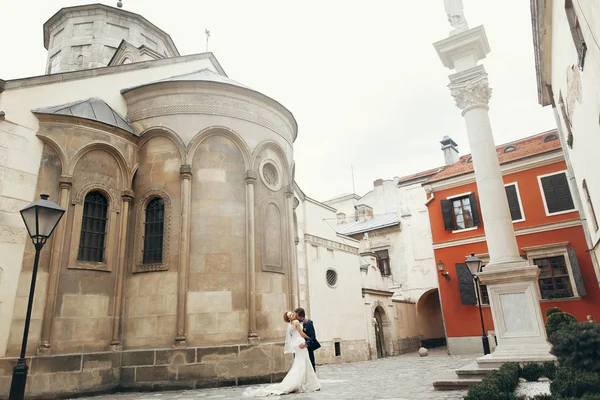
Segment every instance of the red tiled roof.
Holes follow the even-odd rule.
[[[430,175],[432,175],[441,170],[444,167],[439,167],[424,171],[414,174],[398,178],[398,183],[409,181]]]
[[[557,130],[555,129],[512,142],[497,146],[496,150],[500,164],[503,164],[536,155],[556,150],[561,148],[560,140],[552,140],[544,143],[544,138],[550,135],[558,135]],[[434,182],[469,173],[473,171],[473,162],[468,162],[472,156],[468,154],[460,157],[459,161],[446,167],[438,173],[431,177],[427,182]],[[515,151],[504,152],[504,149],[511,146],[515,147]]]

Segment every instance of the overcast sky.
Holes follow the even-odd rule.
[[[439,142],[444,135],[450,135],[458,144],[461,155],[469,152],[464,122],[447,89],[449,70],[443,67],[431,43],[448,37],[449,28],[442,0],[305,0],[295,2],[276,0],[124,0],[124,9],[140,14],[170,34],[182,55],[205,52],[205,27],[211,31],[209,47],[230,77],[279,101],[295,115],[299,125],[299,135],[295,143],[296,179],[307,195],[318,200],[326,200],[339,194],[353,192],[351,164],[354,168],[356,192],[361,195],[372,189],[373,181],[407,175],[442,165],[443,157]],[[496,143],[500,144],[555,128],[551,108],[538,106],[529,4],[528,0],[463,0],[465,15],[470,27],[485,25],[491,50],[484,62],[493,91],[490,113]],[[0,0],[2,51],[0,62],[0,79],[11,79],[44,74],[47,54],[43,44],[42,24],[62,7],[98,2],[116,7],[117,0],[38,0],[28,1]]]

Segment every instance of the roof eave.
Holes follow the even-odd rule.
[[[337,232],[339,234],[347,236],[354,235],[362,233],[376,231],[382,229],[391,227],[400,226],[401,222],[394,222],[396,223],[391,223],[379,226],[366,229],[361,229],[356,231],[352,231],[347,233]]]
[[[548,88],[551,83],[550,71],[548,71],[546,60],[550,63],[551,39],[552,32],[551,23],[551,13],[552,11],[550,2],[543,0],[531,0],[530,5],[531,10],[532,28],[536,76],[537,83],[538,101],[540,105],[545,106],[552,104],[552,100]]]

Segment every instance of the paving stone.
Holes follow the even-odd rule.
[[[405,400],[462,400],[466,391],[434,391],[432,383],[442,375],[449,375],[456,369],[474,361],[477,356],[447,356],[445,349],[432,349],[427,357],[419,357],[418,352],[373,361],[317,366],[317,374],[322,384],[322,388],[320,392],[294,394],[283,396],[269,396],[268,400],[310,400],[327,399],[331,400],[344,399]],[[191,390],[172,392],[115,394],[90,398],[87,400],[181,400],[204,399],[223,399],[234,400],[249,399],[242,396],[246,386],[213,389]]]

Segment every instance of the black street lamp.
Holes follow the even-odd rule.
[[[25,358],[32,309],[40,251],[53,232],[65,211],[55,203],[48,200],[49,195],[41,194],[40,199],[20,211],[22,217],[34,245],[36,251],[31,280],[28,303],[21,349],[20,356],[16,365],[13,370],[9,400],[23,400],[25,391],[28,368]]]
[[[473,252],[470,257],[466,257],[465,263],[469,269],[476,286],[476,293],[480,316],[482,331],[482,340],[484,355],[490,354],[490,349],[489,340],[486,334],[485,330],[483,317],[482,312],[482,308],[480,298],[480,290],[479,279],[477,274],[482,271],[481,260],[475,256]]]

